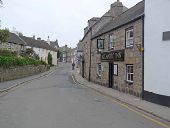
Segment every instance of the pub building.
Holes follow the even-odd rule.
[[[142,1],[133,7],[129,9],[117,17],[102,28],[94,35],[92,37],[91,51],[90,56],[91,56],[90,63],[90,81],[95,82],[95,83],[127,93],[140,97],[142,97],[142,93],[144,86],[143,77],[143,53],[144,55],[143,48],[143,36],[144,31],[143,26],[144,20],[143,22],[144,16],[144,2]]]

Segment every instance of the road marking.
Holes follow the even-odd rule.
[[[116,103],[125,108],[128,109],[128,110],[133,112],[145,118],[146,119],[151,121],[158,125],[163,127],[166,128],[170,128],[170,125],[164,123],[152,118],[153,117],[150,117],[147,115],[143,113],[136,110],[132,109],[132,107],[130,107],[130,106],[120,102],[120,101],[115,100],[111,97],[104,94],[98,91],[96,91],[98,95],[99,95],[103,96],[112,101],[112,103]]]
[[[125,105],[127,104],[120,102],[122,101],[118,101],[112,98],[111,96],[104,94],[103,93],[96,90],[94,88],[88,87],[89,88],[93,89],[97,94],[103,96],[108,99],[113,103],[116,103],[125,108],[128,109],[128,110],[133,112],[145,118],[146,119],[151,121],[152,122],[153,122],[158,125],[165,128],[170,128],[170,125],[164,123],[152,118],[153,117],[150,117],[147,115],[143,113],[133,109],[133,108],[128,105]],[[76,85],[82,86],[84,85],[81,85],[75,81],[75,79],[72,74],[72,78],[73,80]]]

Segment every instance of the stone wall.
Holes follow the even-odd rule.
[[[0,82],[11,80],[12,80],[24,77],[33,75],[43,72],[47,71],[47,67],[45,65],[41,65],[39,66],[28,66],[12,67],[7,69],[3,68],[0,68]]]
[[[109,41],[109,36],[110,34],[114,34],[116,37],[116,42],[114,48],[114,50],[120,50],[124,49],[125,51],[125,60],[122,62],[112,62],[113,64],[117,64],[118,66],[118,76],[113,76],[113,88],[117,89],[123,92],[129,93],[140,97],[142,92],[142,68],[143,70],[142,63],[142,55],[139,50],[137,46],[138,45],[142,45],[142,20],[139,20],[134,22],[117,29],[105,34],[98,38],[106,39],[105,40],[105,45],[104,43],[105,49],[101,51],[109,51],[108,47]],[[91,80],[96,83],[108,87],[109,81],[109,62],[101,62],[101,55],[98,51],[96,45],[97,47],[97,39],[93,39],[92,42],[92,59],[91,76]],[[134,31],[134,46],[130,48],[126,48],[125,45],[125,32],[127,28],[132,27],[133,27]],[[133,64],[134,68],[134,81],[132,85],[129,85],[126,80],[126,65],[128,64]],[[99,78],[97,74],[98,64],[100,64],[101,63],[103,68],[102,73],[100,77]]]

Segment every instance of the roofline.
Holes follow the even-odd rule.
[[[115,18],[111,16],[106,16],[102,15],[104,16],[100,17],[99,21],[98,19],[97,22],[93,25],[92,25],[83,37],[81,41],[84,40],[84,39],[86,36],[94,26],[100,22],[103,17],[108,17]],[[89,21],[89,20],[88,19],[88,21]]]
[[[96,38],[101,36],[102,35],[110,32],[114,30],[116,30],[124,26],[136,21],[142,19],[143,16],[144,18],[144,13],[142,14],[136,18],[129,21],[125,23],[114,28],[108,31],[102,33],[98,35],[91,38],[92,40]]]

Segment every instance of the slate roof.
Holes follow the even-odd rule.
[[[59,48],[58,40],[54,41],[51,41],[50,44],[52,47],[56,47]]]
[[[20,36],[20,38],[24,40],[27,44],[28,46],[33,47],[47,49],[47,50],[56,51],[57,53],[57,49],[56,49],[48,44],[46,41],[42,40],[36,40],[32,38],[23,36]]]
[[[142,1],[140,2],[131,8],[124,12],[113,20],[111,21],[103,27],[93,36],[92,35],[92,39],[93,39],[100,36],[105,33],[109,32],[122,26],[126,24],[139,18],[144,15],[144,1]]]
[[[8,37],[7,42],[10,42],[16,44],[22,45],[26,45],[26,42],[19,37],[19,36],[15,34],[10,32],[9,35],[9,39]]]

